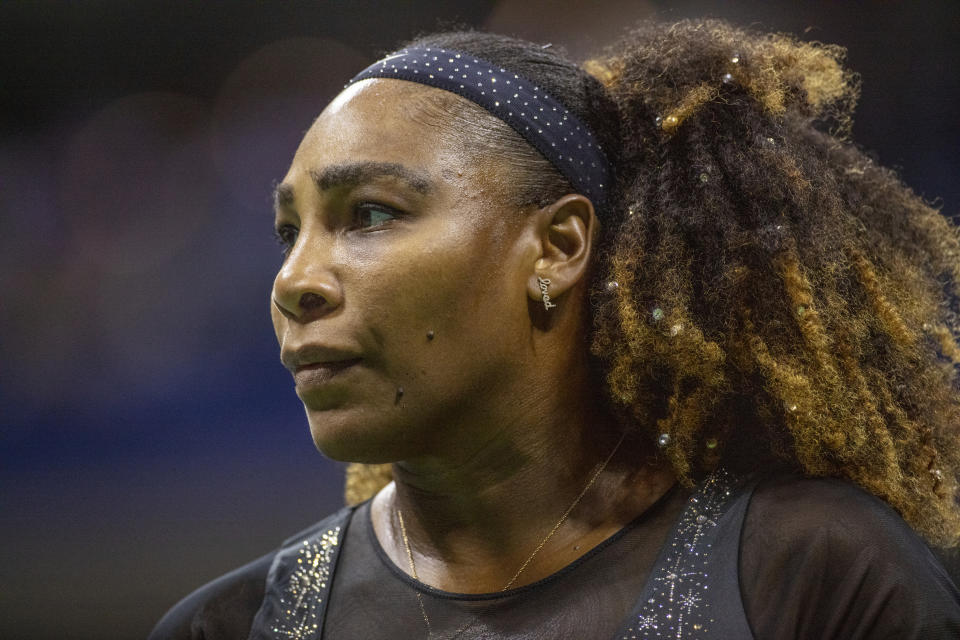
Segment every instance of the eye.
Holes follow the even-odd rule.
[[[387,206],[374,203],[363,203],[356,206],[355,211],[355,223],[358,228],[374,228],[396,219],[402,214],[399,211]]]
[[[275,227],[274,232],[275,239],[281,247],[284,258],[289,254],[298,236],[299,228],[289,224],[282,224]]]

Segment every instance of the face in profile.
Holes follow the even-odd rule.
[[[530,327],[526,283],[536,256],[531,254],[521,211],[497,195],[507,177],[499,166],[461,148],[449,131],[416,117],[416,101],[433,88],[392,80],[367,80],[351,86],[324,110],[307,133],[277,191],[276,230],[287,251],[272,290],[271,313],[284,364],[293,372],[297,394],[305,407],[314,441],[321,451],[338,460],[384,462],[443,454],[485,434],[471,433],[471,424],[486,424],[482,416],[490,407],[508,400],[528,347]]]

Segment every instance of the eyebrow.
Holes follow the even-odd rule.
[[[432,188],[432,183],[426,176],[403,165],[397,163],[379,162],[370,161],[327,166],[321,170],[311,170],[310,174],[319,190],[323,191],[340,187],[354,186],[386,176],[397,178],[403,182],[411,189],[422,194],[427,194]]]
[[[310,170],[310,175],[319,191],[324,191],[340,187],[354,186],[386,176],[398,178],[414,191],[423,194],[430,193],[434,184],[424,175],[398,163],[376,162],[368,161],[353,163],[332,165],[320,170]],[[293,208],[295,200],[295,193],[292,184],[281,183],[274,188],[273,195],[274,209]]]

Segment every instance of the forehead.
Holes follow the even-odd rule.
[[[465,159],[453,143],[456,136],[445,135],[445,127],[417,116],[425,98],[425,92],[446,92],[407,81],[390,79],[373,79],[362,81],[348,87],[329,104],[315,121],[301,143],[294,158],[294,165],[309,165],[313,168],[334,164],[361,162],[381,162],[396,163],[424,170],[429,173],[438,173],[446,163]]]

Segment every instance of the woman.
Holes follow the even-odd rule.
[[[286,254],[272,291],[272,316],[285,366],[291,370],[318,449],[334,459],[350,461],[347,507],[286,541],[280,549],[196,591],[161,619],[151,638],[956,638],[960,632],[960,593],[925,544],[954,545],[960,536],[956,486],[960,466],[957,297],[960,235],[943,217],[845,139],[857,87],[837,48],[744,31],[719,21],[644,24],[605,57],[578,67],[550,48],[483,33],[441,33],[410,44],[360,73],[312,124],[276,194],[276,231]]]

